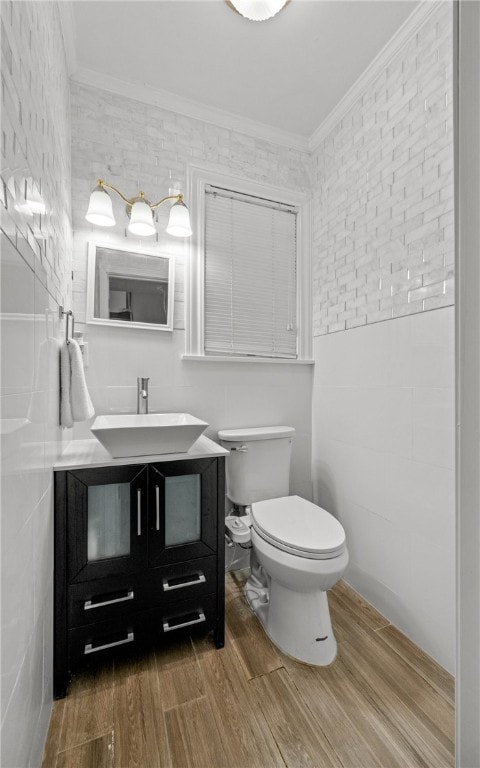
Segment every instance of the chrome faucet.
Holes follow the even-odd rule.
[[[137,414],[148,414],[148,387],[149,377],[145,378],[139,377],[137,379]]]

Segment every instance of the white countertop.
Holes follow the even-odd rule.
[[[137,464],[168,462],[172,461],[225,456],[230,452],[202,434],[189,450],[183,453],[154,455],[113,458],[97,439],[74,440],[69,443],[62,455],[54,465],[54,471],[114,466],[121,466]]]

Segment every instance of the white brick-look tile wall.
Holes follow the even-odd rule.
[[[395,56],[313,153],[314,218],[313,231],[313,307],[314,335],[321,335],[453,304],[454,257],[453,206],[452,19],[451,3],[444,2]]]
[[[53,297],[60,303],[66,303],[71,285],[71,238],[70,143],[69,87],[57,4],[48,2],[18,2],[1,2],[2,36],[2,65],[1,170],[2,186],[1,227],[26,260],[36,265]],[[27,218],[17,211],[7,185],[13,174],[33,177],[47,206],[47,215]]]
[[[1,766],[39,766],[52,703],[53,612],[53,464],[61,448],[62,432],[58,424],[59,397],[58,352],[63,326],[58,319],[58,304],[70,304],[72,234],[70,216],[70,131],[69,90],[59,13],[56,2],[1,2],[1,47],[2,51],[0,223],[1,227],[1,332],[2,354],[1,395],[2,455],[1,478],[1,586],[2,593]],[[46,216],[26,216],[16,209],[11,177],[33,177],[47,205]]]
[[[297,151],[144,103],[105,91],[72,83],[72,199],[74,232],[74,309],[79,323],[85,320],[86,260],[87,241],[102,239],[121,246],[126,246],[126,221],[124,204],[112,193],[117,226],[108,230],[86,224],[85,217],[89,196],[97,178],[105,179],[128,196],[134,196],[141,188],[149,200],[156,200],[167,194],[173,178],[175,188],[185,192],[187,164],[211,164],[224,172],[284,188],[306,191],[310,189],[310,157],[308,153]],[[158,237],[142,239],[143,248],[162,253],[172,253],[176,258],[175,329],[184,328],[184,241],[165,234],[169,210],[168,203],[158,209]],[[128,234],[128,242],[139,244],[140,240]]]

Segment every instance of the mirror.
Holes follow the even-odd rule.
[[[171,256],[142,251],[132,248],[128,250],[89,242],[87,288],[87,323],[102,324],[123,327],[144,328],[162,330],[173,330],[174,275],[174,260]]]

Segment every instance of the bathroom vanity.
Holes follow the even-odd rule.
[[[59,699],[65,695],[70,673],[97,659],[107,659],[134,649],[143,649],[195,633],[213,631],[213,639],[217,649],[224,646],[224,526],[225,492],[224,469],[226,450],[202,435],[187,453],[113,459],[96,440],[73,441],[55,467],[54,670],[54,696]]]

